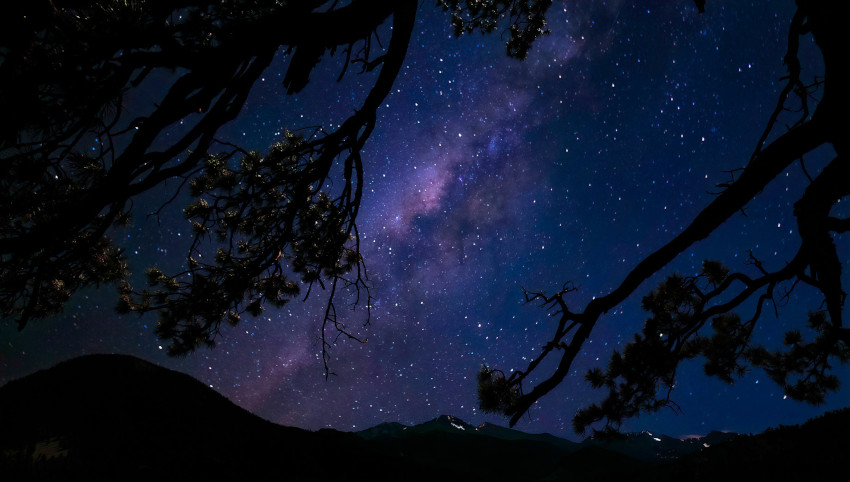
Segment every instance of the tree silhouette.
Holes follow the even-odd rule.
[[[169,352],[178,356],[215,341],[223,324],[236,324],[244,314],[257,315],[268,305],[280,306],[317,284],[330,291],[321,330],[326,372],[328,358],[326,332],[357,338],[336,316],[334,294],[346,288],[354,292],[355,304],[370,304],[368,280],[360,253],[356,222],[364,179],[361,149],[375,127],[377,110],[395,82],[408,48],[418,6],[417,0],[286,1],[272,0],[41,0],[7,5],[0,21],[0,111],[0,157],[3,167],[0,189],[0,308],[4,318],[15,318],[21,330],[32,320],[58,314],[73,293],[86,286],[116,283],[119,290],[118,312],[158,313],[157,336],[170,341]],[[255,83],[281,49],[288,58],[282,89],[291,94],[303,90],[323,56],[337,54],[340,80],[349,70],[370,76],[371,85],[360,107],[335,129],[292,129],[264,155],[245,151],[217,135],[221,127],[238,115]],[[145,289],[131,286],[121,246],[115,243],[115,230],[130,223],[135,198],[172,180],[172,193],[155,214],[167,210],[185,189],[195,199],[183,209],[195,232],[182,266],[149,267]],[[550,2],[436,2],[451,14],[458,32],[491,31],[503,24],[508,31],[507,54],[523,58],[533,40],[542,33],[543,15]],[[139,90],[157,98],[147,112],[126,109],[125,96]],[[170,72],[173,82],[152,87],[145,81]]]
[[[360,150],[375,126],[377,108],[388,94],[405,57],[417,8],[417,1],[351,1],[341,7],[330,1],[220,0],[47,0],[9,4],[3,16],[0,110],[0,154],[2,158],[0,242],[0,301],[4,317],[15,317],[21,329],[31,320],[59,312],[74,291],[86,286],[118,282],[120,292],[119,311],[159,312],[158,336],[171,340],[170,353],[183,354],[215,341],[222,323],[236,324],[243,313],[259,314],[265,304],[281,305],[299,293],[299,280],[309,285],[330,283],[331,295],[323,325],[348,333],[334,315],[333,293],[342,284],[359,291],[369,287],[357,247],[356,219],[364,176]],[[280,49],[290,56],[282,87],[290,94],[302,90],[325,52],[342,54],[340,77],[350,69],[371,75],[372,84],[360,108],[334,130],[299,134],[288,133],[263,156],[243,150],[215,136],[222,126],[237,116],[252,87]],[[140,290],[129,286],[122,249],[113,242],[115,227],[129,223],[134,199],[169,180],[189,189],[196,200],[185,210],[196,232],[182,267],[153,267],[147,271],[149,287]],[[167,71],[176,77],[146,114],[126,112],[124,95],[144,86],[145,79]],[[325,182],[340,171],[343,188],[328,193]],[[380,44],[377,31],[389,20],[389,43]],[[180,190],[160,207],[166,210]]]
[[[596,297],[580,310],[571,309],[567,296],[578,288],[569,282],[554,296],[540,292],[526,293],[527,301],[538,301],[553,311],[558,323],[551,338],[524,370],[513,371],[507,378],[502,371],[483,366],[479,376],[479,399],[482,409],[507,415],[513,427],[534,403],[563,381],[601,316],[625,301],[649,278],[696,242],[705,238],[749,202],[791,164],[824,145],[832,146],[836,155],[809,183],[794,207],[800,241],[796,255],[783,266],[769,266],[750,253],[747,272],[732,272],[719,261],[705,261],[700,272],[690,275],[671,274],[643,299],[642,306],[650,315],[643,328],[621,352],[615,350],[607,367],[590,370],[585,378],[593,387],[608,389],[604,400],[576,412],[574,427],[581,434],[592,424],[605,421],[601,431],[615,431],[625,418],[667,407],[678,409],[671,397],[678,367],[681,361],[703,356],[705,373],[729,382],[744,373],[748,365],[760,367],[793,398],[816,404],[839,385],[832,364],[850,359],[850,329],[843,322],[846,295],[841,286],[842,269],[834,238],[850,230],[850,219],[838,217],[832,209],[850,194],[850,163],[847,158],[848,81],[842,68],[843,28],[848,10],[847,4],[814,0],[797,0],[797,10],[790,23],[787,51],[784,61],[788,69],[785,86],[747,165],[736,175],[678,236],[640,261],[612,292]],[[783,350],[770,352],[751,337],[766,305],[776,306],[788,301],[793,290],[800,285],[812,286],[822,297],[822,304],[812,307],[808,319],[799,323],[801,329],[786,333]],[[798,49],[801,40],[811,34],[822,55],[825,71],[812,84],[805,84]],[[528,392],[522,391],[523,383],[540,370],[542,360],[560,351],[558,365]],[[794,111],[798,116],[785,132],[777,133],[780,113]],[[743,317],[735,312],[746,300],[755,300],[753,312]],[[696,1],[701,12],[705,2]]]

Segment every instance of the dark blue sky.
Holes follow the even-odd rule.
[[[153,334],[153,318],[119,317],[112,312],[115,291],[110,287],[79,294],[58,319],[31,324],[22,334],[3,323],[0,351],[0,383],[84,353],[113,352],[133,354],[194,375],[240,405],[272,421],[307,428],[364,429],[387,420],[415,424],[448,412],[472,423],[505,421],[477,410],[475,376],[482,362],[504,369],[523,368],[551,335],[553,321],[538,307],[524,303],[521,289],[555,291],[570,280],[581,288],[570,300],[578,306],[613,289],[635,264],[681,231],[713,197],[710,193],[748,160],[780,90],[787,29],[794,7],[791,0],[749,3],[712,1],[700,16],[691,2],[556,2],[548,17],[551,34],[539,39],[525,61],[507,59],[498,35],[453,38],[446,14],[424,1],[405,66],[363,152],[367,183],[358,225],[376,300],[365,345],[340,340],[330,365],[338,375],[325,382],[317,336],[325,299],[322,293],[225,330],[215,349],[200,351],[184,359],[169,359]],[[781,266],[799,247],[792,207],[807,183],[797,164],[759,196],[747,209],[679,258],[620,307],[602,318],[570,378],[536,405],[516,428],[576,438],[569,425],[574,411],[603,396],[582,382],[586,368],[606,363],[611,350],[630,340],[648,316],[639,309],[640,299],[668,272],[696,273],[703,259],[721,259],[734,270],[743,270],[748,248],[770,266]],[[764,373],[756,369],[732,386],[705,377],[697,360],[684,366],[673,397],[685,413],[660,412],[625,423],[624,430],[649,430],[677,436],[720,430],[755,432],[780,424],[793,424],[848,403],[847,387],[816,408],[786,399]],[[299,96],[284,96],[281,81],[287,58],[282,54],[255,89],[241,116],[219,135],[250,149],[264,150],[287,127],[338,124],[356,108],[373,78],[350,74],[336,85],[340,59],[326,57]],[[125,239],[131,269],[140,274],[148,264],[179,266],[191,228],[178,211],[155,221],[136,212],[136,226],[115,235]],[[798,289],[790,304],[764,316],[755,333],[759,341],[774,347],[787,329],[799,325],[820,300]],[[822,72],[815,48],[804,44],[805,81]],[[165,196],[161,191],[138,203],[152,207]],[[349,325],[358,326],[366,312],[346,314]],[[843,239],[838,246],[847,273],[848,244]],[[817,155],[806,161],[811,173],[823,164]],[[848,385],[847,367],[840,367],[841,380]]]

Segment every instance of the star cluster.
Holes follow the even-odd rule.
[[[503,369],[524,368],[551,334],[552,320],[544,309],[525,303],[522,288],[554,292],[569,280],[580,288],[570,300],[578,306],[613,289],[637,262],[680,232],[712,198],[712,191],[748,160],[778,95],[792,2],[772,2],[767,7],[715,1],[703,16],[689,2],[573,2],[549,13],[550,34],[540,38],[524,62],[506,58],[498,35],[453,37],[447,17],[429,3],[423,3],[405,67],[379,114],[378,126],[364,148],[367,184],[358,225],[375,301],[369,327],[360,327],[366,316],[362,309],[345,312],[345,323],[369,340],[363,344],[340,338],[330,354],[334,376],[325,382],[317,331],[326,299],[322,292],[224,331],[216,347],[179,359],[168,358],[153,334],[154,318],[119,317],[112,312],[112,289],[81,292],[58,319],[35,324],[20,334],[4,323],[0,351],[0,383],[86,352],[132,353],[195,376],[240,405],[272,421],[307,428],[363,429],[387,421],[415,424],[448,412],[471,423],[505,421],[477,409],[476,372],[483,362]],[[674,395],[684,413],[663,412],[627,422],[624,430],[648,429],[676,436],[719,430],[758,432],[772,425],[796,423],[843,404],[847,388],[829,397],[825,406],[812,407],[784,399],[780,389],[757,369],[732,386],[704,377],[698,362],[683,367]],[[219,136],[261,151],[288,129],[300,125],[338,126],[356,107],[368,82],[350,72],[340,85],[315,73],[304,92],[286,97],[279,85],[288,59],[282,53],[256,88],[242,115]],[[710,238],[679,257],[664,272],[696,273],[703,259],[722,259],[734,269],[743,269],[747,250],[752,248],[765,262],[780,266],[797,248],[792,204],[805,186],[801,172],[789,172]],[[640,298],[662,278],[656,277],[600,322],[572,374],[561,386],[533,407],[517,428],[575,438],[569,425],[574,411],[603,396],[582,382],[587,368],[605,364],[612,350],[628,342],[647,316],[639,307]],[[137,216],[136,225],[123,232],[132,269],[141,272],[147,264],[178,264],[191,228],[179,213],[154,219]],[[764,316],[757,335],[762,341],[779,340],[786,329],[800,321],[814,300],[801,291],[776,317]],[[319,67],[335,72],[335,60],[327,56]],[[146,202],[153,206],[165,194],[155,193]]]

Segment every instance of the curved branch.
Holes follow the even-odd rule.
[[[583,312],[567,315],[571,320],[579,323],[579,328],[564,350],[560,363],[552,375],[535,386],[533,390],[521,396],[511,415],[510,424],[515,425],[532,404],[557,386],[569,372],[575,358],[601,315],[621,303],[645,281],[660,270],[682,252],[709,235],[724,222],[741,209],[771,181],[799,157],[828,141],[817,115],[813,119],[787,132],[768,145],[760,154],[756,156],[733,183],[702,210],[684,231],[662,247],[645,258],[629,273],[616,289],[607,295],[591,300]],[[555,338],[551,343],[560,343],[561,339]]]

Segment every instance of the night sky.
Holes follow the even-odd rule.
[[[793,2],[708,2],[706,14],[699,15],[692,2],[632,2],[615,1],[555,4],[547,17],[551,34],[538,40],[525,62],[507,58],[499,34],[452,37],[448,17],[430,2],[423,2],[404,68],[378,117],[378,126],[365,146],[366,186],[359,222],[362,248],[376,299],[369,328],[359,329],[366,311],[346,311],[344,321],[370,340],[365,345],[341,339],[331,352],[333,376],[325,382],[318,333],[327,293],[315,292],[307,299],[225,330],[214,348],[179,359],[169,358],[153,333],[155,318],[114,315],[115,288],[104,287],[77,294],[58,318],[32,323],[20,334],[9,321],[0,326],[0,384],[81,354],[110,352],[132,354],[195,376],[243,407],[273,422],[310,429],[360,430],[389,420],[413,425],[449,413],[474,424],[506,420],[477,410],[476,373],[483,362],[504,370],[523,369],[553,332],[553,321],[540,307],[524,303],[522,288],[555,292],[568,280],[581,287],[569,300],[575,309],[613,289],[640,260],[679,233],[712,198],[717,184],[731,180],[727,171],[745,165],[777,99]],[[738,272],[754,268],[744,265],[749,248],[770,267],[789,261],[799,244],[792,206],[808,182],[796,163],[740,213],[645,284],[622,307],[603,316],[569,378],[533,407],[516,428],[529,432],[548,432],[576,440],[570,424],[575,410],[603,397],[582,381],[587,368],[605,364],[612,350],[629,341],[648,315],[639,308],[640,298],[668,273],[696,274],[703,259],[719,259]],[[844,388],[817,408],[789,400],[761,370],[754,370],[732,386],[704,376],[698,359],[683,366],[674,396],[684,413],[664,411],[626,422],[624,431],[648,430],[678,436],[725,430],[747,433],[795,423],[846,405],[850,394],[847,367],[838,368]],[[339,85],[335,81],[342,59],[326,56],[301,94],[288,97],[281,86],[287,59],[282,53],[257,86],[240,116],[218,135],[246,148],[264,151],[286,127],[338,125],[358,106],[375,77],[349,72]],[[167,197],[164,190],[137,201],[134,226],[117,232],[136,276],[150,265],[179,267],[192,229],[178,209],[158,219],[145,216]],[[777,346],[786,330],[799,325],[820,300],[799,289],[777,317],[767,309],[754,336],[769,347]],[[804,44],[804,81],[821,72],[817,50]],[[150,101],[143,90],[124,99],[130,107]],[[849,249],[845,239],[838,244],[846,275]],[[816,154],[805,161],[810,173],[824,165]]]

